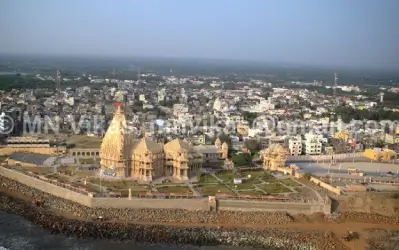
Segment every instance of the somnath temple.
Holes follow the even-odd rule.
[[[145,137],[137,141],[127,128],[125,115],[122,106],[118,104],[113,119],[103,139],[100,150],[101,166],[113,170],[118,177],[132,177],[139,180],[148,181],[162,177],[170,177],[175,180],[188,180],[189,176],[201,168],[204,161],[203,152],[199,151],[189,143],[183,140],[176,139],[165,144],[160,144]],[[217,153],[220,158],[227,156],[227,145],[223,145]]]

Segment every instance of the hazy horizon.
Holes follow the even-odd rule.
[[[399,29],[395,28],[395,24],[399,23],[399,16],[395,13],[399,8],[399,1],[394,0],[376,1],[372,0],[330,1],[305,0],[301,1],[289,0],[274,1],[260,0],[241,1],[237,0],[199,1],[160,0],[132,1],[95,1],[91,0],[81,1],[74,0],[66,1],[39,0],[35,1],[21,0],[2,0],[0,4],[0,19],[3,37],[0,41],[0,54],[93,57],[137,57],[216,60],[320,66],[331,66],[399,69]]]

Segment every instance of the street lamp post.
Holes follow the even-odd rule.
[[[102,174],[103,170],[100,166],[100,192],[102,195]]]

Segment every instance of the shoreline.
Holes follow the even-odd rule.
[[[69,219],[62,216],[56,215],[42,207],[34,205],[25,201],[0,192],[0,211],[20,216],[43,228],[47,229],[52,233],[63,234],[67,236],[75,236],[79,238],[106,239],[120,241],[127,241],[142,244],[155,244],[209,246],[241,246],[250,247],[256,249],[305,249],[319,249],[306,242],[301,243],[287,240],[289,239],[276,238],[273,234],[279,233],[279,229],[272,228],[264,230],[243,229],[235,228],[226,229],[228,228],[177,227],[161,225],[144,225],[125,223],[101,222],[95,222]],[[313,231],[305,232],[300,232],[296,230],[288,230],[287,232],[296,238],[303,234],[314,234],[317,233]],[[327,235],[319,233],[318,237],[334,239],[333,233]],[[341,249],[339,248],[325,248],[328,249]]]
[[[118,241],[128,241],[141,244],[191,245],[202,246],[234,246],[251,247],[257,249],[306,249],[313,250],[346,249],[351,248],[340,239],[347,226],[360,229],[371,228],[398,228],[399,219],[381,215],[359,214],[347,214],[335,222],[328,221],[324,215],[318,214],[306,216],[291,216],[286,213],[278,212],[241,212],[221,211],[215,212],[193,211],[170,209],[126,209],[88,208],[74,202],[56,197],[38,190],[19,182],[0,176],[0,210],[9,213],[21,216],[37,225],[47,229],[52,233],[57,233],[76,236],[80,238],[105,239],[110,239]],[[367,222],[360,220],[350,220],[358,216],[366,216]],[[104,216],[104,221],[95,220],[99,216]],[[41,202],[35,204],[36,200]]]

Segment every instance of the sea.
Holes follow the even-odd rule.
[[[80,239],[74,237],[70,237],[58,234],[52,234],[47,230],[35,225],[29,221],[19,216],[5,213],[0,211],[0,250],[110,250],[182,250],[239,250],[250,249],[241,247],[240,248],[219,246],[215,247],[180,246],[162,245],[153,244],[149,245],[143,245],[131,242],[119,242],[106,240]]]
[[[21,75],[25,75],[23,76],[27,75],[27,73],[21,72],[10,72],[0,71],[0,75],[15,75],[19,73]]]

